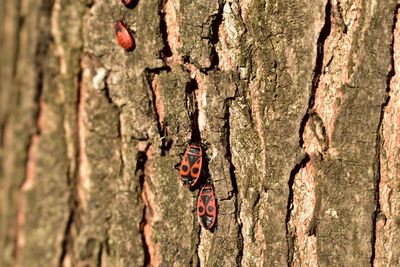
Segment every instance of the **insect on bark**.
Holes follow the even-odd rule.
[[[206,185],[201,188],[198,198],[197,205],[197,213],[199,222],[203,227],[207,229],[211,229],[214,226],[216,219],[217,210],[216,201],[213,188],[211,185]]]
[[[131,51],[134,49],[135,45],[134,39],[133,38],[127,27],[125,25],[122,20],[118,20],[115,25],[115,33],[116,39],[118,43],[121,47],[127,51]]]
[[[180,169],[180,180],[184,186],[189,188],[194,186],[198,180],[200,176],[202,165],[202,149],[200,146],[190,145],[187,149],[182,159]]]

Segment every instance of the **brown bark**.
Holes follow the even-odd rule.
[[[320,1],[221,0],[217,1],[161,0],[139,1],[129,10],[118,1],[92,0],[70,1],[65,0],[15,1],[0,0],[0,55],[0,141],[0,266],[332,266],[395,266],[400,264],[400,194],[399,177],[400,121],[399,81],[399,7],[397,1],[327,0]],[[218,201],[218,217],[215,229],[209,232],[199,226],[193,210],[198,190],[189,190],[181,186],[175,166],[190,140],[199,135],[207,148],[206,172],[210,175]],[[136,44],[134,51],[125,52],[114,39],[114,22],[122,18],[133,34]]]

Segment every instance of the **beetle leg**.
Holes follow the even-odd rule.
[[[174,167],[176,170],[180,170],[180,167],[181,163],[180,162],[176,164],[175,163]]]

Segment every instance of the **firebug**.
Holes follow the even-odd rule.
[[[134,1],[135,0],[121,0],[119,1],[127,7],[131,7]]]
[[[189,188],[194,186],[199,178],[202,166],[202,147],[194,145],[189,145],[182,159],[180,167],[180,180],[184,186]]]
[[[197,213],[199,222],[203,227],[207,229],[211,229],[214,225],[216,220],[217,209],[215,197],[213,187],[210,185],[204,185],[201,189],[198,197],[197,206]]]
[[[127,27],[124,24],[122,20],[120,20],[116,22],[115,27],[115,33],[116,39],[120,46],[124,49],[128,51],[130,51],[134,49],[135,43],[133,38]]]

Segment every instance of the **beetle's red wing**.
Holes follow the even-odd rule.
[[[184,156],[181,163],[180,170],[180,174],[181,176],[185,176],[189,175],[190,167],[189,163],[186,156]]]
[[[200,217],[204,215],[206,211],[206,209],[201,197],[201,196],[198,197],[197,208],[197,215]]]
[[[180,170],[179,175],[180,173],[180,179],[182,183],[185,187],[190,187],[192,182],[192,180],[190,176],[190,164],[187,157],[187,154],[185,154],[181,161]]]
[[[189,146],[186,151],[182,159],[181,165],[180,168],[180,177],[182,184],[186,187],[191,187],[195,185],[200,175],[202,163],[202,158],[195,154],[191,153],[192,146]]]
[[[205,228],[210,229],[213,227],[216,219],[216,215],[217,209],[214,194],[212,197],[211,195],[209,202],[207,203],[205,211],[206,211],[207,221],[207,226],[205,226]]]
[[[191,166],[190,171],[190,175],[197,181],[198,177],[199,178],[202,165],[202,159],[200,156],[195,163]]]

